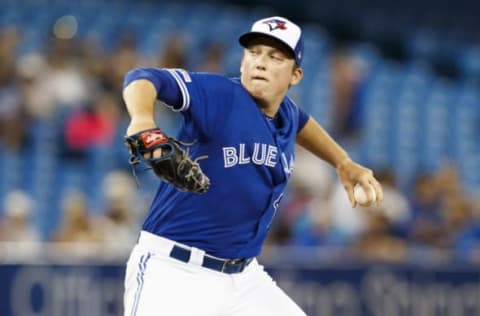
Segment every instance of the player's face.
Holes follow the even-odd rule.
[[[244,51],[240,69],[241,73],[241,81],[243,85],[252,96],[259,101],[267,106],[280,104],[290,86],[298,84],[300,82],[303,73],[301,68],[295,66],[295,61],[288,49],[274,39],[267,37],[259,37],[252,40]]]

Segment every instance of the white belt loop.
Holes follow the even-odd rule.
[[[201,266],[203,262],[203,259],[205,255],[205,251],[202,250],[192,246],[191,251],[189,263],[193,263],[193,264]]]

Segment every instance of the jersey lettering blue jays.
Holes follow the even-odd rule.
[[[178,191],[171,185],[161,182],[144,223],[143,230],[201,249],[212,255],[223,258],[246,258],[258,255],[276,212],[294,165],[294,151],[296,136],[308,120],[308,115],[286,96],[283,101],[275,118],[266,117],[237,78],[229,78],[216,74],[188,72],[180,69],[139,68],[128,73],[125,79],[125,85],[136,79],[148,79],[155,85],[158,98],[174,111],[180,112],[183,117],[183,123],[177,138],[182,141],[195,143],[190,147],[190,154],[193,158],[204,155],[209,157],[199,161],[202,169],[210,178],[211,188],[206,194],[200,195]]]

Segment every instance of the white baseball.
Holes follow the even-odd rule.
[[[354,188],[354,197],[357,203],[361,205],[365,204],[368,202],[368,198],[367,194],[363,188],[360,184],[356,184]],[[370,185],[369,187],[371,191],[373,198],[373,202],[377,201],[376,200],[376,194],[374,189],[373,186]]]

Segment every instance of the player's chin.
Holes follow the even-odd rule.
[[[256,99],[263,99],[265,96],[265,92],[267,89],[267,87],[266,86],[258,85],[251,85],[248,90],[251,95]]]

